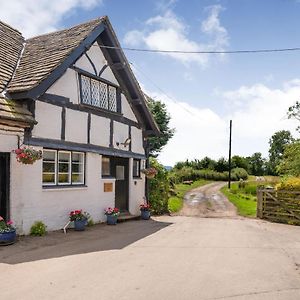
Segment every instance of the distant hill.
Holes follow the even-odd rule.
[[[168,171],[169,171],[174,167],[170,166],[164,166],[164,168]]]

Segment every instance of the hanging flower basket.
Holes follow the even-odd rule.
[[[22,147],[24,148],[19,148],[13,151],[16,153],[16,157],[17,161],[23,164],[32,164],[36,161],[42,159],[42,151],[40,150],[36,150],[30,147]]]
[[[147,168],[140,171],[144,174],[145,174],[146,177],[150,179],[155,177],[156,176],[158,172],[155,168],[151,167],[149,168]]]

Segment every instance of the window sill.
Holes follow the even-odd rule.
[[[85,190],[89,187],[85,185],[72,185],[68,186],[64,185],[56,185],[54,186],[42,186],[42,190],[45,191],[60,191],[81,190]]]
[[[105,176],[100,178],[102,180],[116,180],[116,178],[111,176]]]
[[[106,109],[91,105],[87,104],[81,102],[80,105],[80,106],[91,109],[92,110],[96,111],[100,111],[104,113],[116,116],[123,116],[123,114],[122,113],[113,111]]]

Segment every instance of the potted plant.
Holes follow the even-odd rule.
[[[116,225],[117,221],[117,219],[120,213],[118,208],[114,208],[108,207],[109,208],[105,209],[105,214],[107,218],[107,224],[110,225]]]
[[[70,221],[73,221],[74,223],[74,227],[76,231],[81,231],[85,230],[85,226],[86,226],[89,215],[88,213],[84,212],[81,211],[83,210],[73,210],[75,211],[71,211],[69,215]]]
[[[144,203],[140,205],[141,217],[144,220],[149,220],[150,218],[150,205],[146,203]]]
[[[150,179],[155,177],[156,176],[158,172],[155,168],[151,167],[150,168],[146,168],[140,171],[142,172],[142,173],[146,175],[146,177]]]
[[[12,226],[13,222],[11,221],[5,222],[5,221],[0,215],[0,245],[9,245],[15,243],[16,239],[16,229]]]
[[[24,148],[19,148],[13,151],[16,153],[16,157],[17,161],[23,164],[32,164],[36,161],[42,158],[42,151],[40,150],[36,150],[31,147],[22,147]]]

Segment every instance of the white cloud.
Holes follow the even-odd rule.
[[[299,99],[300,89],[300,80],[297,79],[284,83],[281,89],[272,89],[262,84],[258,84],[251,86],[243,86],[235,90],[222,93],[222,97],[230,109],[228,113],[221,116],[209,108],[198,108],[181,101],[179,106],[162,94],[150,93],[150,95],[162,100],[166,104],[171,116],[171,126],[176,128],[176,132],[173,138],[165,147],[159,157],[160,161],[166,165],[172,165],[178,161],[188,159],[201,158],[207,155],[215,159],[223,156],[227,157],[228,153],[229,119],[233,119],[233,154],[246,155],[250,155],[256,152],[262,152],[265,157],[268,155],[268,142],[270,137],[277,131],[284,129],[289,130],[297,137],[295,128],[299,125],[297,121],[287,119],[286,114],[288,107],[292,105]]]
[[[104,1],[102,0],[38,0],[40,1],[33,0],[16,0],[12,1],[1,1],[0,19],[22,32],[26,38],[58,29],[58,25],[61,20],[74,12],[74,9],[79,8],[87,10],[91,9],[102,3]]]
[[[144,24],[144,30],[134,30],[127,32],[124,38],[124,43],[130,46],[134,46],[143,45],[150,49],[161,50],[201,51],[223,50],[224,48],[228,46],[228,34],[226,29],[220,24],[219,15],[222,9],[223,8],[219,5],[207,7],[208,17],[202,22],[201,26],[202,34],[208,37],[211,40],[207,43],[200,43],[189,38],[189,29],[185,22],[176,15],[174,13],[171,9],[166,10],[163,15],[158,15],[147,20]],[[195,62],[202,66],[206,66],[209,61],[210,55],[208,54],[192,54],[162,53],[162,55],[171,57],[185,64],[192,62]]]

